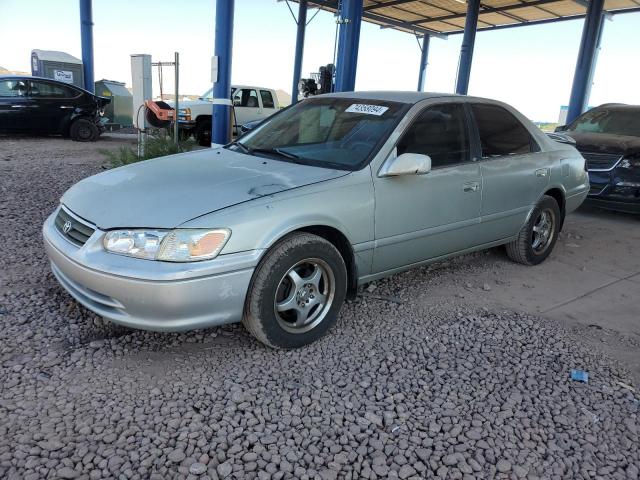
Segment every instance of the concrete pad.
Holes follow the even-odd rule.
[[[635,275],[629,278],[630,281],[636,282],[640,282],[640,274],[636,275]],[[640,298],[639,301],[640,303]]]
[[[625,334],[636,335],[640,340],[640,283],[626,280],[621,280],[591,293],[546,311],[543,314],[548,317],[591,325],[597,325],[608,329],[612,329]]]
[[[506,262],[501,271],[482,271],[468,275],[467,280],[470,284],[479,287],[472,290],[472,294],[479,302],[503,305],[507,307],[534,313],[541,313],[585,295],[618,281],[616,277],[591,270],[582,270],[574,266],[558,261],[563,257],[555,251],[552,256],[547,262],[534,267],[530,267]],[[485,282],[489,285],[491,291],[480,291]]]
[[[624,278],[636,273],[640,273],[640,254],[638,250],[640,243],[640,217],[605,211],[586,209],[581,209],[567,217],[564,227],[555,249],[554,256],[560,262],[578,267],[603,273],[620,278]]]

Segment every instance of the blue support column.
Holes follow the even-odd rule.
[[[424,89],[427,65],[428,61],[428,57],[430,42],[430,36],[426,33],[423,37],[421,56],[420,63],[419,75],[417,91],[421,93]]]
[[[583,29],[581,41],[572,87],[566,122],[568,124],[577,118],[587,107],[592,80],[596,62],[597,52],[599,48],[604,23],[603,8],[604,0],[591,0],[589,3]]]
[[[231,77],[234,10],[234,0],[216,0],[215,39],[214,55],[217,59],[217,77],[214,82],[213,93],[212,134],[212,143],[221,144],[227,144],[231,137],[230,119],[231,109]]]
[[[84,85],[85,89],[93,93],[95,89],[94,82],[94,66],[93,43],[92,0],[79,0],[81,27],[81,44],[83,68]]]
[[[480,0],[468,0],[463,40],[461,47],[456,86],[456,94],[467,95],[469,83],[477,27],[480,4]]]
[[[343,0],[342,3],[340,23],[339,27],[337,61],[336,70],[336,83],[335,90],[339,92],[344,91],[353,91],[355,87],[355,83],[359,45],[360,28],[362,19],[363,4],[363,0]]]
[[[298,96],[299,92],[298,85],[300,81],[301,75],[304,47],[306,27],[307,17],[307,0],[299,0],[299,9],[297,23],[297,30],[295,54],[292,93],[292,105],[298,101]]]

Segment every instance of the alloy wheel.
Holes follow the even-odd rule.
[[[288,332],[297,334],[307,332],[322,322],[331,308],[335,294],[335,275],[327,263],[320,259],[313,258],[303,260],[297,263],[287,271],[278,284],[274,301],[274,306],[276,318],[280,326]]]
[[[541,210],[536,219],[533,225],[532,232],[532,249],[537,254],[544,252],[550,244],[554,234],[555,226],[555,217],[553,212],[550,208],[546,208]]]

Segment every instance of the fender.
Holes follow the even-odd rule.
[[[560,227],[559,231],[562,231],[563,226],[565,218],[565,208],[566,190],[564,186],[560,184],[554,184],[552,185],[548,185],[544,192],[538,197],[535,203],[531,207],[523,223],[520,228],[523,228],[529,221],[534,210],[542,198],[546,195],[553,190],[560,191],[562,197],[562,201],[559,205],[561,213],[561,218]],[[550,195],[557,200],[558,200],[554,195]]]

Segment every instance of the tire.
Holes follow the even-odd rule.
[[[192,130],[189,130],[179,129],[178,138],[180,142],[182,142],[186,141],[190,138],[192,134]],[[171,139],[175,138],[174,137],[174,132],[173,127],[172,127],[168,129],[168,134]]]
[[[562,223],[561,212],[556,200],[552,197],[545,195],[534,208],[527,222],[520,231],[516,239],[506,245],[507,254],[512,261],[526,265],[536,265],[544,261],[550,254],[555,246]]]
[[[197,123],[195,131],[195,136],[199,146],[211,147],[211,122],[201,121]]]
[[[85,118],[79,118],[72,123],[69,131],[69,135],[72,140],[82,142],[92,142],[97,140],[100,134],[99,130],[95,123]]]
[[[249,287],[242,322],[250,333],[264,344],[274,348],[298,348],[318,340],[334,325],[346,295],[347,287],[347,272],[344,260],[338,250],[329,242],[318,236],[306,233],[294,233],[285,237],[272,247],[257,267]]]

